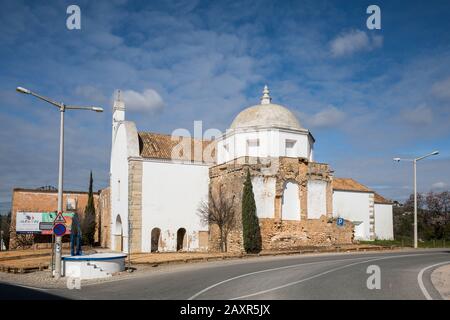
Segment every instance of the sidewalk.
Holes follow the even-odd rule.
[[[449,264],[442,266],[434,270],[431,275],[431,278],[433,285],[440,294],[444,300],[450,300],[450,264]]]

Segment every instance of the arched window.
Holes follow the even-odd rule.
[[[298,184],[294,182],[288,181],[285,186],[282,199],[282,211],[281,209],[282,220],[300,220],[300,208],[299,189]]]
[[[186,250],[187,246],[187,238],[186,229],[184,228],[180,228],[177,232],[177,251],[184,250]]]
[[[153,228],[151,232],[151,252],[158,252],[159,250],[159,246],[161,234],[161,230],[158,228]]]

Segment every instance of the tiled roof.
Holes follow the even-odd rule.
[[[372,192],[369,188],[365,186],[350,178],[333,178],[332,184],[333,190],[349,191],[366,192]]]
[[[188,137],[174,136],[148,132],[138,132],[140,153],[141,157],[147,158],[171,160],[181,160],[208,163],[214,163],[215,159],[215,143],[211,140],[201,140]]]
[[[389,200],[388,200],[377,193],[375,191],[374,196],[374,201],[375,203],[384,204],[393,204],[393,202]]]

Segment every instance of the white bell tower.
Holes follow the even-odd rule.
[[[119,123],[125,120],[125,105],[123,101],[121,101],[120,90],[117,90],[117,94],[113,103],[112,124],[112,141],[114,144],[114,137]]]

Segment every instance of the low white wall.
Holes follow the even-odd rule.
[[[393,210],[392,205],[388,204],[379,204],[375,203],[375,238],[383,240],[394,240],[393,227]]]
[[[62,263],[63,273],[62,271],[63,276],[68,277],[84,279],[91,279],[108,277],[115,273],[120,272],[125,270],[125,260],[126,256],[122,257],[115,258],[109,259],[101,258],[98,260],[93,259],[91,260],[85,260],[86,257],[100,255],[102,254],[94,254],[96,255],[80,256],[76,256],[74,260],[69,260],[63,259]]]
[[[355,240],[370,240],[370,220],[369,216],[370,196],[372,193],[359,192],[341,191],[333,190],[333,217],[340,217],[350,221],[357,221],[363,223],[356,227],[355,228]]]

